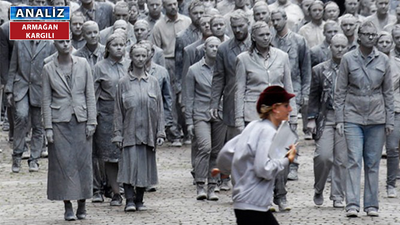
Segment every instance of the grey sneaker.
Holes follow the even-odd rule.
[[[314,203],[319,206],[323,204],[324,200],[322,192],[321,194],[315,193],[313,199]]]
[[[219,188],[220,188],[221,191],[227,191],[231,190],[230,183],[229,185],[230,181],[231,180],[225,179],[223,179],[221,184]]]
[[[367,210],[367,215],[373,217],[378,217],[379,215],[378,211],[374,208],[371,208]]]
[[[123,200],[120,194],[114,194],[110,203],[110,206],[121,206],[122,204],[122,200]]]
[[[179,140],[174,140],[171,144],[172,147],[182,147],[182,142]]]
[[[390,198],[397,198],[397,192],[395,187],[389,186],[387,188],[387,197]]]
[[[298,179],[298,174],[297,170],[293,169],[291,169],[288,175],[288,178],[287,179],[291,181],[299,180]]]
[[[197,194],[196,199],[199,200],[205,200],[207,197],[206,190],[205,192],[204,184],[197,184]]]
[[[333,207],[336,208],[344,208],[344,205],[342,201],[340,200],[334,200],[333,203]]]
[[[24,151],[21,158],[24,159],[29,159],[30,158],[30,154],[29,150],[25,151]]]
[[[217,185],[215,184],[211,184],[213,185],[208,185],[207,196],[207,200],[214,201],[218,201],[219,199],[219,198],[215,193],[215,188]]]
[[[280,212],[289,211],[291,210],[291,207],[288,206],[287,201],[286,199],[281,199],[278,204],[279,208],[279,210]]]
[[[44,148],[41,153],[41,158],[48,158],[48,152],[47,148]]]
[[[37,172],[39,171],[39,167],[37,162],[33,161],[30,161],[29,164],[29,172]]]
[[[19,157],[13,157],[12,170],[12,172],[17,173],[19,173],[21,166],[21,158]]]
[[[349,217],[358,217],[358,211],[355,209],[349,209],[348,211],[347,209],[346,216]]]

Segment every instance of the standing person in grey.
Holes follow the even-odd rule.
[[[323,33],[323,27],[325,22],[323,20],[324,8],[324,4],[321,0],[317,0],[313,2],[312,2],[309,7],[308,9],[310,14],[311,20],[311,21],[300,28],[299,29],[298,33],[304,37],[307,41],[308,46],[311,48],[322,43],[324,38]]]
[[[7,98],[8,104],[15,106],[14,123],[13,162],[12,167],[12,171],[16,173],[20,172],[22,154],[26,143],[25,137],[32,127],[31,150],[31,154],[28,163],[30,172],[37,172],[39,168],[38,160],[42,150],[44,138],[44,133],[43,126],[41,122],[41,104],[42,92],[41,88],[42,76],[42,71],[44,64],[44,59],[54,53],[54,45],[49,41],[15,41],[9,68],[9,75],[5,91]],[[31,128],[27,125],[31,122]]]
[[[331,40],[333,36],[340,32],[340,27],[338,23],[334,21],[330,20],[326,21],[323,27],[323,34],[325,38],[322,43],[318,45],[311,48],[311,64],[313,67],[319,64],[330,59],[331,57],[331,52],[329,48]]]
[[[123,183],[125,192],[126,202],[125,211],[137,211],[147,210],[143,203],[143,199],[145,188],[157,184],[158,180],[156,158],[156,145],[162,145],[165,137],[163,103],[160,87],[156,78],[148,74],[145,70],[145,66],[149,57],[147,47],[137,44],[132,46],[130,53],[131,63],[127,75],[122,78],[118,83],[115,100],[113,135],[112,142],[116,144],[121,150],[121,156],[119,160],[119,168],[117,182]]]
[[[310,134],[307,130],[307,115],[308,99],[311,75],[311,68],[310,51],[304,37],[289,30],[287,23],[287,19],[286,12],[282,9],[277,9],[271,12],[271,17],[273,25],[277,33],[273,38],[273,46],[287,53],[289,57],[291,72],[291,78],[293,87],[293,91],[296,95],[296,104],[297,110],[301,111],[303,123],[303,131],[306,136]],[[296,156],[295,162],[290,165],[290,169],[288,177],[288,180],[298,180],[298,161]],[[297,132],[297,124],[292,121],[291,125],[295,132]]]
[[[149,40],[150,38],[151,31],[148,22],[145,20],[137,20],[134,26],[134,32],[137,42],[138,43],[142,41]],[[154,52],[152,57],[152,61],[157,64],[163,67],[165,67],[165,57],[162,49],[153,44]],[[131,46],[129,46],[128,52],[129,50]]]
[[[367,17],[365,21],[369,21],[373,23],[377,30],[377,32],[383,31],[385,26],[396,22],[396,16],[389,14],[389,0],[376,0],[375,3],[377,9],[376,13],[373,14]]]
[[[41,101],[42,105],[44,126],[46,130],[46,136],[49,143],[49,156],[48,183],[47,194],[49,200],[63,200],[65,208],[64,219],[68,221],[76,219],[73,210],[71,200],[78,200],[78,208],[76,214],[77,219],[86,219],[85,201],[92,197],[92,136],[96,128],[96,106],[91,68],[85,59],[71,55],[72,46],[70,40],[61,40],[53,42],[58,52],[58,56],[44,66],[42,81],[43,96]]]
[[[399,153],[400,131],[400,92],[399,88],[400,84],[400,25],[394,25],[392,31],[392,35],[393,41],[395,45],[394,49],[390,52],[390,63],[392,75],[392,82],[394,93],[394,129],[392,133],[386,137],[387,168],[387,179],[386,183],[387,193],[388,198],[393,198],[397,197],[396,184],[396,176],[399,170]]]
[[[125,38],[115,34],[109,36],[106,45],[104,59],[97,63],[95,67],[93,76],[94,80],[94,88],[96,97],[98,114],[97,117],[98,126],[94,135],[94,149],[97,153],[97,155],[92,155],[97,157],[100,163],[104,164],[104,168],[107,179],[107,183],[111,186],[113,194],[110,204],[112,206],[118,206],[122,205],[122,199],[120,192],[119,184],[117,183],[118,167],[118,162],[120,155],[120,149],[115,146],[111,141],[113,134],[112,129],[113,125],[114,107],[115,103],[114,99],[118,82],[121,78],[127,74],[129,64],[129,60],[124,57],[125,53]]]
[[[148,15],[145,19],[149,24],[150,31],[152,31],[152,30],[154,26],[157,21],[164,17],[164,16],[162,13],[162,8],[163,10],[162,4],[162,0],[147,0],[147,4],[148,10],[149,11]]]
[[[361,169],[362,161],[364,161],[364,173],[365,177],[364,192],[364,210],[368,216],[378,216],[379,202],[378,204],[379,166],[386,133],[387,136],[393,131],[394,123],[392,79],[389,58],[374,47],[376,42],[377,34],[377,29],[372,22],[368,21],[361,25],[358,31],[359,43],[358,48],[345,54],[342,58],[336,83],[334,104],[335,112],[336,128],[340,135],[345,135],[348,148],[347,152],[348,156],[346,180],[346,217],[357,217],[360,209],[360,189]]]
[[[236,60],[235,79],[236,91],[234,99],[235,106],[234,110],[235,118],[235,125],[240,131],[252,121],[258,119],[258,114],[256,110],[256,102],[258,97],[265,87],[276,85],[281,86],[293,94],[293,89],[291,75],[289,58],[287,54],[281,50],[270,46],[272,38],[269,26],[264,21],[259,21],[252,25],[251,34],[252,44],[249,50],[238,55]],[[278,205],[281,211],[291,210],[287,205],[285,184],[287,180],[288,168],[277,177],[274,190],[274,203]],[[296,102],[293,98],[290,103],[293,110],[290,116],[290,120],[293,124],[297,124]]]
[[[236,10],[231,16],[231,27],[234,33],[234,38],[230,39],[219,46],[217,54],[216,61],[212,83],[212,87],[211,112],[211,116],[215,119],[219,117],[219,107],[221,100],[223,104],[222,119],[227,128],[226,137],[226,142],[233,138],[240,133],[240,129],[235,126],[235,104],[236,80],[235,63],[237,55],[247,50],[251,44],[250,35],[248,35],[248,31],[250,23],[248,18],[244,11],[240,10]],[[229,180],[225,179],[221,187],[221,190],[228,190],[231,188],[228,186]]]
[[[104,57],[105,47],[99,43],[99,31],[98,24],[93,21],[86,21],[82,26],[82,35],[84,39],[86,44],[80,49],[72,54],[79,57],[85,58],[89,64],[93,74],[95,67],[96,63],[101,61]],[[104,192],[104,188],[103,187],[106,182],[106,178],[104,166],[104,163],[100,156],[99,150],[94,143],[92,153],[93,169],[92,167],[93,175],[93,194],[92,202],[103,202],[104,200],[103,196]]]
[[[185,101],[185,114],[189,133],[195,136],[197,143],[197,148],[194,165],[195,169],[195,179],[197,187],[197,194],[196,199],[199,200],[207,199],[213,201],[219,200],[218,196],[214,193],[217,183],[217,179],[211,176],[211,171],[216,165],[216,159],[220,150],[223,146],[226,132],[226,127],[219,118],[213,119],[210,114],[211,89],[213,73],[217,51],[221,41],[216,37],[210,37],[206,39],[204,46],[205,55],[201,60],[190,67],[185,80],[186,86]],[[207,195],[205,189],[205,185],[206,181],[208,184]]]
[[[332,57],[328,60],[313,67],[309,99],[308,118],[308,127],[313,135],[316,145],[314,156],[314,192],[314,203],[317,205],[323,205],[323,192],[330,172],[332,169],[332,179],[330,199],[333,200],[333,208],[344,208],[345,179],[346,175],[346,151],[347,147],[345,138],[336,131],[335,126],[335,112],[333,106],[335,84],[341,59],[347,51],[347,38],[342,34],[337,34],[331,39],[330,49]]]
[[[83,25],[85,21],[85,17],[82,12],[78,11],[76,11],[72,13],[70,19],[70,28],[72,36],[71,37],[72,45],[75,49],[79,49],[83,47],[86,43],[86,42],[82,34],[82,25]]]
[[[99,25],[99,29],[102,30],[112,25],[113,23],[113,5],[107,2],[98,2],[94,0],[80,0],[81,4],[80,8],[76,10],[79,11],[85,16],[86,21],[90,20],[94,21]]]

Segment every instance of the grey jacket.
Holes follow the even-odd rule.
[[[396,50],[395,49],[391,51],[390,58],[390,64],[392,76],[392,82],[394,93],[394,112],[396,113],[400,113],[400,54],[396,54]]]
[[[327,112],[329,110],[333,110],[334,98],[334,92],[335,84],[337,76],[338,69],[338,65],[332,62],[332,59],[319,64],[312,69],[312,77],[310,91],[308,109],[308,119],[316,119],[317,127],[317,132],[313,139],[317,140],[321,137],[325,124]]]
[[[185,86],[185,79],[188,72],[190,66],[191,66],[200,60],[202,58],[197,59],[196,55],[198,46],[204,43],[204,39],[200,39],[189,45],[184,48],[183,58],[183,69],[181,75],[182,77],[179,78],[178,88],[184,92],[185,92],[186,87]]]
[[[44,64],[44,60],[56,51],[52,41],[39,41],[36,47],[36,51],[32,52],[31,41],[15,41],[11,61],[10,60],[9,76],[5,90],[5,93],[12,93],[14,96],[14,101],[20,101],[25,95],[29,94],[29,100],[31,105],[37,107],[41,107],[42,91],[42,71]]]
[[[290,164],[288,158],[278,159],[273,159],[269,158],[269,150],[277,128],[268,120],[257,120],[252,122],[245,128],[241,134],[228,142],[220,152],[217,159],[217,167],[225,174],[231,173],[233,186],[232,195],[234,205],[234,209],[259,211],[266,212],[272,204],[274,184],[276,176]]]
[[[185,112],[186,124],[190,125],[194,124],[194,121],[211,121],[211,116],[209,111],[211,106],[211,89],[213,72],[214,68],[209,66],[205,62],[204,58],[190,67],[187,75],[185,80],[186,86],[185,101],[186,99],[185,108]]]
[[[137,42],[136,37],[134,33],[134,26],[130,23],[129,22],[127,28],[126,32],[127,36],[127,40],[126,45],[131,45]],[[106,45],[107,40],[110,35],[113,34],[113,26],[110,26],[100,31],[99,38],[100,36],[100,41],[99,41],[102,45]]]
[[[105,47],[105,46],[99,43],[97,47],[93,53],[88,49],[86,45],[74,52],[73,55],[84,58],[87,60],[92,70],[92,74],[94,72],[94,68],[97,63],[104,59]]]
[[[275,47],[287,53],[289,57],[293,90],[296,95],[296,103],[301,106],[302,102],[302,98],[308,98],[310,89],[311,75],[311,66],[310,51],[304,37],[291,31],[289,31],[286,36],[282,38],[276,35],[273,43]]]
[[[44,129],[52,129],[52,123],[69,122],[74,113],[78,122],[87,122],[87,124],[96,125],[96,104],[93,81],[91,69],[87,61],[81,57],[72,56],[73,65],[72,70],[72,87],[69,86],[65,77],[60,68],[57,60],[53,60],[45,65],[43,71],[43,82],[42,87],[43,91],[42,106],[44,125]]]
[[[321,44],[318,45],[311,48],[311,62],[312,68],[320,63],[321,63],[330,59],[331,57],[331,52],[328,44],[325,39]]]
[[[170,77],[168,71],[163,67],[153,62],[149,70],[149,74],[157,78],[158,82],[159,83],[163,101],[163,105],[165,120],[166,126],[172,126],[173,122],[172,111],[172,90],[170,82]]]
[[[181,82],[182,77],[184,77],[184,75],[182,75],[183,71],[184,61],[185,60],[184,55],[184,49],[191,44],[201,39],[202,35],[199,29],[197,29],[192,23],[189,27],[182,31],[177,34],[175,46],[175,78],[176,76],[178,82]],[[178,89],[179,90],[181,90],[180,83]],[[187,69],[186,72],[187,74]]]
[[[240,42],[233,38],[221,44],[218,49],[212,84],[212,95],[211,106],[213,109],[217,109],[221,100],[223,95],[223,121],[226,125],[234,127],[235,125],[235,104],[236,80],[236,57],[242,52],[239,46]],[[247,48],[250,47],[250,33],[248,37],[244,42]]]
[[[262,91],[269,86],[274,85],[278,85],[285,88],[289,93],[293,93],[293,89],[288,55],[284,52],[274,47],[270,47],[270,55],[269,59],[265,61],[264,57],[255,48],[253,53],[246,51],[238,55],[236,61],[236,83],[235,108],[235,127],[245,126],[245,122],[250,122],[259,119],[259,116],[256,110],[256,103]],[[292,122],[295,122],[297,117],[296,103],[295,103],[294,99],[290,102],[293,109],[291,117]]]
[[[0,50],[1,48],[0,55],[0,71],[1,83],[2,85],[6,85],[8,78],[10,60],[11,60],[13,46],[15,41],[9,40],[9,22],[7,22],[0,26]]]
[[[363,125],[385,124],[392,127],[394,126],[394,109],[392,79],[389,58],[385,55],[374,48],[372,53],[365,59],[358,48],[345,54],[341,61],[335,92],[334,107],[335,109],[336,123],[348,122]]]

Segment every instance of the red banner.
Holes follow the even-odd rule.
[[[69,22],[27,22],[10,22],[10,31],[9,29],[10,40],[69,40],[70,38]]]

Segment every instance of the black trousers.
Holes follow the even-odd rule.
[[[277,221],[273,215],[269,210],[265,212],[249,210],[242,210],[234,209],[237,220],[237,224],[240,225],[279,225],[278,221]]]

